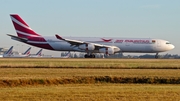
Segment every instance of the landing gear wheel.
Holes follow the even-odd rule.
[[[90,58],[95,58],[95,56],[96,55],[92,54],[91,53]]]
[[[87,55],[89,54],[85,54],[84,57],[85,58],[95,58],[95,55],[93,54]]]
[[[85,53],[84,58],[88,58],[89,57],[87,53],[86,55]]]
[[[160,57],[157,55],[155,55],[155,58],[158,59]]]

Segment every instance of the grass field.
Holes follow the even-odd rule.
[[[147,85],[141,84],[66,84],[68,85],[48,86],[34,86],[18,87],[8,88],[10,87],[1,88],[0,93],[1,97],[0,98],[1,101],[52,101],[163,101],[179,101],[180,99],[180,86],[178,85],[153,85],[145,84]]]
[[[176,101],[180,100],[180,64],[180,60],[176,59],[124,59],[64,59],[26,59],[17,58],[15,59],[9,58],[0,59],[0,96],[1,94],[0,101],[30,101],[34,100],[39,101],[49,100],[54,101],[85,101],[83,100],[92,101],[120,101],[145,101],[143,100],[152,101],[157,101],[161,100],[168,101]]]
[[[41,59],[23,58],[3,58],[1,59],[0,60],[0,67],[17,68],[90,68],[109,69],[124,69],[134,69],[156,69],[179,69],[180,67],[180,59],[52,59],[54,58],[46,59]]]
[[[180,84],[180,70],[178,69],[78,69],[80,68],[74,69],[70,69],[62,68],[64,69],[58,68],[0,68],[1,73],[0,74],[0,87],[9,86],[14,86],[41,85],[47,85],[68,84],[84,84],[105,83],[130,83],[155,84]]]
[[[54,78],[70,77],[77,76],[111,76],[128,77],[165,77],[163,78],[172,77],[180,77],[180,69],[69,69],[47,68],[0,68],[1,73],[0,74],[0,79],[35,79]]]

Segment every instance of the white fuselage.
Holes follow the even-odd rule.
[[[107,38],[107,37],[102,39],[106,39],[105,41],[101,39],[103,38],[94,37],[63,37],[66,38],[74,40],[84,41],[92,43],[100,44],[105,45],[115,46],[119,48],[120,50],[120,52],[127,52],[144,53],[155,53],[162,52],[170,50],[174,48],[174,45],[170,44],[168,41],[160,39],[142,38]],[[69,44],[68,42],[61,40],[59,40],[55,37],[43,37],[46,41],[47,42],[33,41],[27,41],[28,44],[36,43],[39,44],[48,44],[53,48],[50,50],[61,51],[74,51],[85,52],[87,51],[78,48],[77,46]],[[94,50],[90,52],[93,52],[95,53],[99,51],[98,50]],[[46,47],[41,47],[41,45],[37,47],[44,48]]]

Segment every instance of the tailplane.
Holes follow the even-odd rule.
[[[13,50],[13,46],[12,46],[8,49],[9,50],[5,52],[4,55],[9,56],[11,55]]]
[[[27,49],[28,50],[24,52],[23,55],[30,55],[30,53],[31,47]]]
[[[34,36],[41,36],[38,34],[30,28],[26,22],[17,14],[10,14],[11,19],[15,29],[18,36],[18,37],[25,38],[26,38]]]
[[[42,50],[41,48],[37,53],[36,56],[41,56]]]

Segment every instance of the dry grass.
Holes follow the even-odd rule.
[[[0,98],[1,101],[163,101],[178,101],[180,98],[180,86],[178,85],[158,85],[130,84],[68,84],[68,85],[48,86],[37,86],[15,87],[11,88],[7,87],[5,88],[1,88],[0,93],[1,97]]]
[[[138,69],[136,68],[143,69],[179,69],[180,67],[180,60],[178,59],[52,59],[54,58],[46,59],[42,59],[20,58],[4,58],[0,59],[0,67],[17,68],[89,68],[110,69],[108,68],[121,69],[126,68],[126,69],[130,68],[131,69]]]
[[[0,87],[9,87],[26,86],[30,86],[45,85],[47,86],[52,85],[69,84],[106,84],[110,83],[115,84],[180,84],[180,78],[168,78],[150,77],[134,77],[136,78],[128,77],[116,77],[103,76],[99,77],[76,77],[68,78],[50,79],[26,79],[8,80],[0,80]]]
[[[0,68],[1,73],[0,74],[0,87],[9,86],[13,87],[14,86],[18,86],[39,85],[48,85],[69,84],[79,84],[84,83],[84,84],[105,83],[137,83],[158,84],[180,84],[180,70],[178,69],[74,69],[46,68]]]
[[[65,101],[105,101],[146,101],[157,101],[161,100],[166,101],[178,101],[180,98],[180,69],[180,60],[170,59],[38,59],[18,58],[14,59],[8,58],[4,59],[0,59],[0,96],[1,94],[0,101]],[[133,83],[144,83],[142,84],[131,84]],[[132,83],[130,84],[120,84],[122,83]],[[174,85],[170,84],[174,82]]]
[[[164,78],[175,77],[180,77],[180,70],[178,69],[72,69],[48,68],[0,68],[1,73],[0,74],[0,79],[35,79],[58,78],[67,78],[79,76],[83,77],[92,76],[110,76],[115,77],[113,76],[120,77],[160,77]]]

